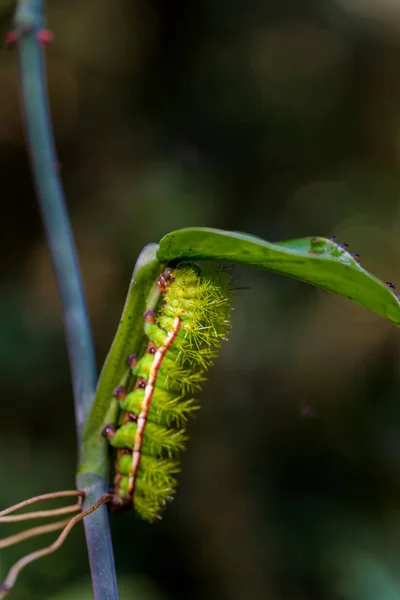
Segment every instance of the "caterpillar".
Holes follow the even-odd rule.
[[[144,316],[144,332],[147,342],[144,354],[138,359],[134,355],[127,359],[135,379],[134,388],[127,392],[121,385],[114,392],[123,414],[121,427],[108,424],[103,432],[112,446],[118,449],[117,453],[112,504],[113,508],[122,508],[133,505],[135,510],[144,520],[152,522],[160,518],[167,502],[172,500],[177,486],[177,475],[180,470],[178,457],[187,442],[186,427],[188,419],[199,407],[193,396],[199,392],[218,351],[230,328],[232,291],[230,273],[225,269],[185,263],[175,268],[167,268],[160,276],[157,282],[160,293],[160,299],[154,311],[147,311]]]

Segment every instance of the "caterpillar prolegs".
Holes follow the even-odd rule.
[[[186,426],[188,418],[198,407],[193,395],[199,391],[229,329],[231,320],[231,290],[229,273],[224,270],[186,263],[173,269],[168,268],[159,276],[158,285],[161,296],[155,311],[148,311],[145,315],[144,332],[148,340],[144,354],[138,359],[130,357],[130,365],[136,380],[132,390],[127,392],[120,386],[115,392],[123,414],[122,425],[116,429],[111,425],[107,426],[104,432],[113,447],[118,448],[112,505],[116,508],[133,505],[137,513],[144,519],[151,522],[160,518],[167,501],[172,500],[177,484],[177,474],[180,470],[178,458],[187,441]]]

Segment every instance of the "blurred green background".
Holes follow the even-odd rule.
[[[142,247],[178,227],[198,225],[245,231],[273,241],[308,235],[336,236],[360,254],[363,266],[383,279],[400,283],[400,6],[392,0],[49,0],[48,25],[55,30],[55,42],[47,52],[48,80],[61,171],[80,257],[100,368],[117,326],[134,263]],[[236,296],[233,331],[201,397],[202,409],[193,423],[178,494],[159,525],[142,524],[129,513],[111,519],[122,600],[212,599],[233,600],[392,600],[400,598],[400,471],[399,334],[395,327],[348,301],[297,282],[253,269],[235,270]],[[76,456],[73,405],[59,300],[24,149],[18,101],[16,52],[0,51],[0,178],[2,190],[0,328],[0,508],[35,494],[73,487]],[[59,552],[26,568],[10,598],[17,600],[88,600],[92,597],[83,531],[80,525]],[[52,540],[54,536],[0,552],[0,580],[20,554]],[[14,2],[0,0],[0,21],[4,34],[10,27]],[[1,537],[15,530],[2,525]]]

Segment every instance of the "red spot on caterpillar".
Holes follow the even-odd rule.
[[[101,435],[107,438],[107,439],[111,439],[115,434],[115,428],[113,424],[112,423],[108,423],[103,429],[101,433]]]
[[[156,354],[157,348],[153,342],[149,341],[147,349],[147,353],[152,354]]]
[[[168,285],[170,285],[174,280],[174,278],[170,269],[166,268],[157,281],[157,284],[159,289],[161,293],[165,293],[167,289]]]
[[[144,313],[144,318],[146,322],[146,323],[153,324],[155,315],[154,311],[150,310]]]
[[[134,352],[134,354],[129,355],[126,361],[128,366],[132,368],[134,368],[137,364],[137,356]]]
[[[123,401],[126,397],[126,395],[127,395],[123,386],[121,385],[114,390],[113,396],[119,400],[119,401]]]

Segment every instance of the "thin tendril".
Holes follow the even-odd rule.
[[[61,529],[69,523],[70,519],[64,519],[64,520],[49,524],[35,527],[29,529],[17,534],[8,537],[0,540],[0,549],[2,549],[19,543],[27,539],[40,535]]]
[[[19,574],[24,567],[36,560],[52,553],[58,549],[64,542],[74,525],[96,510],[101,505],[111,500],[113,496],[110,494],[105,494],[94,504],[90,508],[70,519],[68,523],[59,536],[51,545],[39,550],[33,552],[25,556],[15,563],[10,569],[5,580],[0,586],[0,599],[5,597],[13,587]]]
[[[20,515],[16,515],[0,517],[0,523],[19,522],[31,519],[44,518],[58,516],[78,511],[82,509],[81,503],[76,503],[76,504],[68,506],[63,507],[58,509],[53,509],[37,511],[27,513]]]
[[[20,502],[0,512],[0,518],[19,509],[44,500],[76,496],[85,497],[85,492],[78,490],[66,490],[39,495]]]

